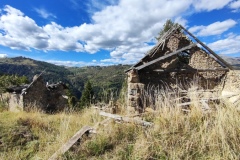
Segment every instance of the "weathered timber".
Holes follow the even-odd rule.
[[[140,70],[148,66],[160,61],[170,57],[174,55],[178,54],[178,53],[191,48],[197,45],[195,44],[191,44],[187,46],[173,52],[164,56],[158,58],[146,63],[135,68],[135,69]]]
[[[208,98],[210,99],[201,99],[198,101],[194,101],[188,102],[177,104],[178,107],[180,107],[193,104],[195,102],[200,102],[202,105],[202,109],[205,110],[210,110],[211,109],[208,104],[207,102],[210,100],[212,100],[212,98]],[[215,98],[214,100],[216,100]]]
[[[170,69],[166,70],[162,69],[156,69],[153,71],[158,72],[187,72],[191,73],[196,72],[212,72],[225,71],[229,71],[229,69],[227,68],[218,68],[216,69]]]
[[[167,32],[163,34],[159,40],[157,45],[152,49],[154,50],[150,50],[150,52],[146,54],[149,55],[151,54],[151,57],[153,57],[157,51],[158,51],[161,46],[162,46],[162,50],[163,50],[165,43],[167,37],[168,37],[174,33],[173,31],[178,29],[180,26],[178,25],[173,26],[175,27],[170,28]]]
[[[193,102],[187,102],[183,103],[177,104],[178,107],[189,105],[195,103]]]
[[[133,123],[144,126],[152,126],[153,124],[153,123],[145,121],[132,118],[120,116],[121,115],[112,114],[104,112],[100,112],[99,114],[103,116],[109,117],[114,119],[118,121],[121,121],[129,123]]]
[[[236,92],[226,91],[222,91],[222,97],[227,98],[228,98],[239,95],[240,93],[240,92]]]
[[[164,34],[159,40],[155,46],[149,51],[148,51],[144,57],[145,58],[143,58],[133,66],[130,68],[124,71],[126,73],[142,63],[143,63],[143,59],[145,59],[150,56],[151,57],[153,57],[156,52],[158,51],[161,46],[162,46],[162,51],[163,49],[165,44],[165,40],[174,33],[174,31],[180,28],[180,27],[181,26],[177,25],[175,26],[170,29],[165,33]]]
[[[227,67],[232,70],[234,68],[230,65],[224,60],[213,51],[207,46],[203,43],[197,38],[182,26],[180,24],[180,27],[192,37],[200,44],[206,49],[210,52],[208,53],[210,53],[216,58],[223,64]]]
[[[67,142],[57,151],[47,160],[56,160],[58,157],[59,156],[63,154],[68,150],[69,150],[70,147],[75,144],[77,140],[81,138],[84,134],[91,131],[92,129],[93,131],[93,128],[88,126],[84,126]]]
[[[202,109],[206,110],[210,110],[210,108],[208,104],[207,105],[206,101],[201,101],[202,105],[203,105]]]

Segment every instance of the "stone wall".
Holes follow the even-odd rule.
[[[38,79],[33,78],[33,81],[31,86],[27,89],[25,94],[23,94],[23,99],[24,109],[27,110],[30,108],[36,107],[37,108],[41,110],[46,110],[47,108],[48,102],[47,104],[48,93],[47,95],[48,90],[47,89],[44,81],[41,75],[40,77],[36,78]]]
[[[6,103],[9,109],[9,111],[15,112],[22,111],[23,111],[23,98],[20,94],[10,93],[4,93],[3,95],[2,93],[1,100],[1,101],[5,102],[5,105]]]
[[[47,108],[46,110],[50,111],[48,112],[60,111],[67,107],[68,106],[68,102],[66,98],[63,97],[63,95],[66,95],[65,90],[63,86],[59,85],[56,89],[52,90],[49,90],[47,93]]]
[[[222,93],[222,96],[226,98],[228,99],[226,100],[228,100],[235,105],[240,107],[240,70],[233,70],[228,73],[224,82]]]
[[[138,74],[136,70],[131,70],[128,74],[128,101],[127,99],[128,107],[128,111],[131,113],[136,111],[137,110],[139,112],[143,112],[143,107],[141,98],[142,92],[144,89],[144,85],[143,83],[139,83],[139,78]]]
[[[188,90],[192,84],[198,85],[196,89],[213,90],[221,90],[223,86],[223,82],[225,79],[227,71],[202,71],[197,72],[196,69],[204,70],[205,69],[209,69],[213,70],[216,69],[223,68],[216,60],[205,51],[197,46],[196,46],[187,51],[190,56],[188,64],[180,61],[178,55],[175,55],[155,63],[142,69],[138,71],[132,70],[128,72],[128,97],[129,101],[128,105],[133,107],[138,108],[139,104],[139,94],[143,88],[149,86],[153,86],[161,88],[165,88],[169,87],[173,89],[178,89],[181,85],[181,89]],[[162,45],[157,52],[152,55],[147,56],[142,59],[140,65],[144,64],[157,58],[168,54],[179,49],[189,45],[192,42],[182,33],[178,31],[171,35],[169,39],[166,39],[163,47]],[[137,93],[132,96],[133,93]]]

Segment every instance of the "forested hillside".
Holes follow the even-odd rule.
[[[98,66],[84,67],[79,68],[77,67],[67,67],[59,66],[52,64],[31,59],[23,57],[18,57],[14,58],[6,58],[0,59],[0,74],[8,74],[13,75],[24,76],[28,77],[30,82],[35,74],[39,74],[44,71],[44,75],[43,76],[46,82],[53,83],[57,83],[55,82],[61,81],[67,84],[71,90],[73,94],[78,98],[80,97],[84,87],[84,84],[89,80],[92,84],[95,96],[95,97],[99,97],[107,92],[112,92],[116,94],[120,91],[121,87],[126,76],[124,70],[128,69],[131,66],[127,65],[106,66],[102,67]]]

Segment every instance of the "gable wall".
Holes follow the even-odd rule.
[[[140,95],[143,87],[146,89],[152,86],[160,88],[165,88],[169,87],[178,89],[180,85],[183,89],[188,90],[190,86],[190,83],[198,84],[198,89],[212,89],[221,90],[223,86],[223,82],[225,79],[227,72],[225,71],[216,71],[198,72],[194,71],[176,72],[171,72],[171,70],[180,69],[184,69],[188,70],[192,69],[210,69],[223,68],[216,60],[200,48],[196,46],[190,49],[190,53],[191,57],[188,65],[179,62],[177,55],[168,58],[164,60],[151,65],[144,68],[135,73],[131,72],[133,71],[128,72],[128,106],[138,108],[142,107],[139,101]],[[171,35],[169,39],[166,39],[163,49],[161,46],[158,52],[151,55],[151,54],[143,58],[135,67],[142,65],[157,58],[168,54],[181,48],[188,46],[191,42],[191,40],[188,40],[186,36],[180,32],[175,32],[177,33]],[[157,72],[153,70],[159,70],[164,68],[165,72]],[[135,78],[138,81],[134,81]],[[130,76],[133,74],[135,76]],[[134,95],[131,94],[134,93]]]
[[[24,109],[27,110],[32,107],[35,107],[41,110],[48,112],[53,112],[61,110],[68,106],[68,101],[61,95],[66,95],[64,87],[61,85],[58,86],[58,87],[51,90],[49,89],[47,89],[46,85],[42,77],[39,77],[28,89],[26,94],[24,94],[23,99],[24,105]]]
[[[48,99],[47,90],[45,84],[42,77],[38,77],[38,79],[27,89],[26,94],[23,95],[24,107],[27,111],[29,109],[27,108],[37,107],[38,109],[45,110],[47,106],[47,97]]]
[[[215,72],[217,71],[199,72],[173,72],[171,73],[167,71],[166,73],[160,72],[154,72],[154,70],[159,69],[169,70],[180,69],[211,69],[222,68],[222,66],[213,59],[215,58],[212,57],[203,50],[197,46],[190,49],[190,53],[191,57],[188,65],[181,63],[176,55],[162,61],[160,61],[139,71],[138,74],[139,74],[140,82],[146,85],[153,85],[157,86],[163,82],[173,87],[180,83],[184,84],[191,81],[197,77],[200,86],[205,89],[213,89],[221,84],[222,78],[226,75],[226,71],[221,71]],[[163,50],[161,49],[156,53],[155,53],[153,57],[145,60],[146,62],[157,58],[163,56],[176,50],[184,47],[190,44],[191,41],[187,39],[185,35],[180,32],[178,32],[170,36],[169,40],[166,40],[165,46]]]

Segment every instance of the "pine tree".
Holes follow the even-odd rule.
[[[92,100],[93,94],[92,86],[90,82],[91,81],[87,81],[87,83],[85,85],[80,101],[80,108],[89,107],[91,103],[91,98]]]
[[[163,27],[158,34],[159,35],[155,38],[158,40],[162,37],[164,33],[165,33],[173,26],[178,25],[178,23],[175,23],[170,20],[172,19],[168,19],[164,25]]]

